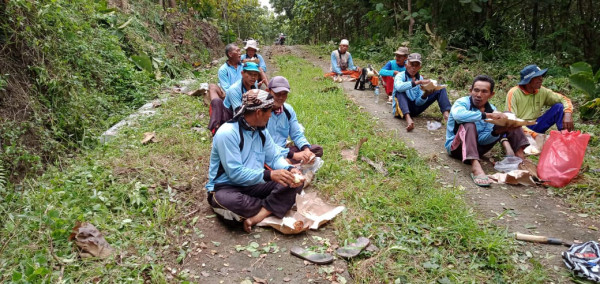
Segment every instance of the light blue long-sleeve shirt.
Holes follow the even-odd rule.
[[[338,58],[337,54],[338,50],[334,50],[331,54],[331,68],[332,72],[334,72],[338,75],[342,73],[342,71],[338,63]],[[350,52],[345,52],[348,56],[348,65],[347,69],[350,70],[356,70],[357,68],[354,64]]]
[[[394,78],[394,97],[395,93],[406,92],[407,96],[410,100],[415,102],[415,104],[419,106],[424,104],[428,100],[422,98],[423,92],[420,87],[420,85],[413,85],[413,82],[406,71],[397,74]],[[417,73],[417,78],[414,80],[423,80],[423,77]]]
[[[492,135],[494,125],[483,120],[484,116],[480,110],[476,107],[473,104],[470,96],[465,96],[455,101],[451,108],[447,125],[445,148],[450,155],[451,149],[451,144],[455,137],[455,127],[457,131],[458,129],[456,125],[464,123],[473,122],[475,123],[478,135],[478,145],[488,145],[497,141],[501,137]],[[488,102],[485,106],[485,112],[490,113],[496,110],[496,107]]]
[[[379,74],[382,76],[389,76],[393,77],[394,75],[394,71],[402,72],[406,71],[406,62],[405,60],[405,65],[401,66],[397,64],[396,60],[391,60],[386,63],[386,65],[380,70]]]
[[[239,63],[237,67],[231,66],[226,62],[218,69],[218,74],[219,84],[222,89],[226,91],[230,88],[230,86],[242,78],[241,71],[242,73],[242,65]]]
[[[262,130],[265,136],[265,142],[264,147],[258,131],[242,130],[242,134],[244,138],[243,148],[240,152],[240,141],[239,122],[224,123],[218,130],[213,138],[213,145],[211,151],[209,170],[209,178],[206,187],[209,192],[214,190],[214,184],[225,184],[237,186],[250,186],[265,182],[264,179],[264,164],[266,163],[272,170],[285,169],[289,169],[291,166],[282,155],[279,148],[275,144],[267,129]],[[217,173],[220,165],[223,165],[224,173],[217,178]]]
[[[272,113],[268,123],[267,128],[273,139],[276,144],[285,149],[281,151],[283,155],[287,155],[289,149],[285,148],[286,143],[288,136],[289,136],[296,146],[301,149],[305,146],[310,146],[310,144],[307,140],[304,134],[304,129],[297,120],[297,116],[291,105],[284,103],[284,108],[287,109],[290,114],[290,119],[288,120],[285,110],[278,114]]]
[[[234,111],[241,106],[242,102],[242,95],[248,91],[243,85],[241,78],[240,80],[231,85],[231,86],[226,92],[226,96],[223,101],[224,106]],[[256,81],[251,89],[257,89]]]
[[[263,58],[260,54],[255,54],[256,56],[259,60],[259,64],[258,64],[261,69],[265,72],[267,72],[267,67],[265,62]],[[247,58],[247,54],[243,54],[242,56],[241,54],[241,61],[242,61]]]

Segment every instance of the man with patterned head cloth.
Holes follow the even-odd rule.
[[[274,101],[272,96],[264,91],[256,89],[247,92],[243,95],[242,104],[232,120],[222,125],[214,136],[210,159],[208,179],[206,186],[208,193],[208,202],[215,212],[226,219],[242,221],[244,230],[250,232],[252,226],[258,223],[271,214],[281,219],[291,208],[295,202],[296,195],[302,191],[303,184],[301,172],[286,161],[265,127],[271,115]]]
[[[573,118],[572,119],[573,106],[570,99],[563,95],[555,92],[542,86],[543,77],[549,69],[541,69],[536,65],[528,65],[521,70],[520,75],[521,80],[518,85],[510,89],[507,94],[506,101],[507,110],[514,113],[516,117],[525,120],[536,120],[537,124],[530,126],[524,126],[524,131],[535,138],[538,134],[544,134],[551,126],[555,125],[559,130],[566,129],[570,131],[574,129]],[[546,112],[542,114],[542,110],[545,106],[550,107]]]

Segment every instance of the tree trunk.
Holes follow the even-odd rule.
[[[165,8],[164,1],[163,0],[159,0],[159,4],[164,11]]]
[[[169,7],[172,8],[176,8],[177,6],[176,0],[169,0]]]
[[[408,11],[410,19],[409,22],[409,36],[412,36],[413,32],[413,29],[415,21],[413,17],[412,16],[412,10],[411,6],[412,6],[411,0],[408,0]]]
[[[531,47],[534,51],[536,49],[537,43],[538,22],[538,3],[539,2],[535,1],[533,9],[533,13],[532,32],[532,43]]]

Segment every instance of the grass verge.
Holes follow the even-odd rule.
[[[186,247],[177,245],[185,234],[201,234],[194,225],[196,219],[183,218],[189,212],[193,212],[200,202],[206,202],[201,198],[210,148],[210,135],[205,132],[197,132],[191,128],[197,125],[202,128],[208,123],[207,109],[198,99],[183,95],[177,95],[159,107],[155,116],[143,118],[136,124],[123,130],[117,138],[105,145],[100,145],[74,159],[63,161],[35,180],[26,179],[20,187],[0,191],[0,282],[31,283],[45,282],[88,283],[159,282],[173,281],[180,282],[188,279],[187,272],[171,269],[184,261],[189,252]],[[104,233],[106,239],[117,252],[105,260],[92,259],[80,260],[68,237],[76,221],[88,221]],[[156,131],[157,143],[142,145],[143,132]]]
[[[326,163],[319,173],[315,186],[339,203],[343,203],[350,209],[335,220],[340,239],[369,236],[379,248],[378,252],[372,253],[368,259],[353,262],[352,273],[359,282],[372,283],[438,282],[443,283],[519,282],[524,283],[543,282],[547,276],[537,261],[518,252],[505,233],[486,222],[479,222],[473,212],[462,199],[460,188],[442,187],[436,180],[436,175],[413,149],[408,148],[391,133],[377,129],[376,122],[345,97],[343,90],[329,80],[323,79],[321,70],[301,59],[291,56],[276,57],[280,75],[287,77],[290,81],[292,89],[289,100],[305,127],[310,142],[322,145],[325,150],[324,159]],[[360,155],[383,163],[389,172],[389,176],[383,176],[365,163],[342,161],[340,151],[345,148],[354,147],[363,136],[369,139],[360,150]]]

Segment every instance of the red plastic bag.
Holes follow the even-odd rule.
[[[558,187],[563,187],[569,183],[578,173],[582,165],[586,149],[590,138],[590,134],[582,134],[578,131],[570,132],[563,130],[563,132],[555,131],[550,131],[550,137],[544,145],[537,168],[539,178],[545,181],[547,185]]]

